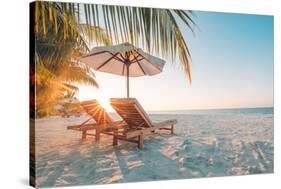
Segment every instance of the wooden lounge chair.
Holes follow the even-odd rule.
[[[121,129],[122,128],[127,124],[123,121],[114,121],[101,105],[99,103],[97,100],[91,100],[87,101],[84,101],[80,103],[81,106],[90,117],[89,119],[78,125],[68,126],[67,129],[73,130],[82,131],[82,139],[85,139],[87,135],[91,135],[96,137],[97,142],[100,138],[100,134],[102,133],[106,133],[110,134],[110,131],[115,130],[113,129],[117,128]],[[90,130],[95,130],[95,134],[88,133],[86,132]],[[91,123],[92,120],[96,121],[94,122],[96,123]]]
[[[138,143],[138,146],[141,150],[144,146],[144,135],[148,133],[155,132],[155,130],[169,130],[173,135],[174,133],[174,125],[178,122],[175,120],[170,120],[163,122],[158,123],[154,123],[152,122],[147,114],[137,100],[138,99],[132,98],[112,98],[111,101],[111,105],[116,111],[124,120],[127,124],[126,128],[121,130],[123,130],[122,135],[118,134],[121,132],[117,132],[114,134],[113,145],[117,145],[118,141],[118,139],[123,140],[125,140]],[[133,138],[139,138],[136,140],[130,140]]]

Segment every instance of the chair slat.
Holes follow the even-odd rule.
[[[91,100],[87,101],[81,102],[81,105],[86,112],[95,119],[96,123],[99,124],[107,123],[109,124],[114,122],[105,110],[98,102],[97,100]]]

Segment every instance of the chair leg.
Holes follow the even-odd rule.
[[[138,147],[139,149],[143,149],[144,147],[144,136],[142,132],[138,137],[139,138],[138,141]]]
[[[95,137],[97,138],[95,138],[97,142],[98,141],[100,140],[100,129],[96,129],[96,133]]]
[[[174,125],[171,125],[171,134],[174,134]]]
[[[118,144],[118,130],[114,130],[113,141],[113,146],[119,145]]]
[[[86,139],[87,132],[88,131],[84,130],[82,132],[82,140]]]

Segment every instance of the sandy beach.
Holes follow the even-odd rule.
[[[162,131],[145,137],[145,146],[143,150],[139,150],[135,144],[120,141],[119,145],[115,147],[112,146],[112,136],[102,135],[101,141],[95,142],[94,138],[90,136],[84,141],[81,140],[81,133],[76,131],[66,130],[67,126],[81,123],[87,116],[64,118],[54,116],[36,120],[36,165],[37,183],[39,187],[80,185],[99,184],[176,179],[253,174],[273,172],[273,114],[175,114],[150,114],[151,119],[156,122],[168,119],[177,119],[176,134],[171,136],[168,132]]]

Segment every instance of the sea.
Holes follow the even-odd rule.
[[[218,115],[222,114],[223,115],[237,115],[241,114],[248,115],[257,115],[261,114],[266,115],[273,115],[274,113],[274,108],[272,107],[258,107],[256,108],[241,108],[223,109],[212,109],[194,110],[182,110],[164,111],[150,111],[149,114],[187,114],[204,115],[209,114]]]

